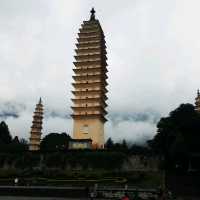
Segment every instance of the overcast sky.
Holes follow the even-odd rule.
[[[156,124],[161,116],[166,116],[172,110],[182,103],[194,103],[197,89],[200,85],[200,5],[200,0],[120,0],[39,0],[0,0],[0,120],[5,120],[9,126],[11,133],[28,139],[29,135],[33,112],[40,96],[42,97],[45,109],[43,136],[51,132],[66,132],[72,135],[72,119],[70,118],[72,102],[71,86],[73,70],[74,52],[77,34],[83,20],[89,20],[89,12],[94,5],[96,11],[96,15],[100,22],[106,37],[108,56],[108,109],[108,121],[105,126],[106,139],[111,136],[114,140],[125,139],[135,142],[139,142],[152,137],[156,132]]]

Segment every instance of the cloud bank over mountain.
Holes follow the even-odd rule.
[[[181,103],[193,103],[196,90],[200,85],[200,61],[199,56],[200,42],[199,38],[200,30],[198,23],[200,2],[195,0],[170,0],[166,1],[154,0],[150,1],[146,0],[108,1],[87,0],[83,1],[47,0],[20,0],[16,1],[8,0],[0,0],[0,70],[1,74],[0,83],[0,120],[5,120],[8,124],[13,135],[29,138],[29,134],[33,112],[40,96],[43,100],[45,109],[44,127],[43,131],[44,135],[50,132],[63,132],[72,133],[71,107],[72,89],[73,59],[77,33],[83,20],[88,20],[91,7],[95,7],[97,17],[100,21],[106,37],[108,56],[108,110],[108,121],[105,126],[106,137],[113,137],[116,141],[125,138],[134,142],[141,142],[154,136],[156,129],[156,124],[160,117],[166,115]]]

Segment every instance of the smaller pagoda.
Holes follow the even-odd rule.
[[[198,88],[197,93],[197,97],[195,99],[195,110],[200,113],[200,92]]]
[[[40,149],[41,136],[42,132],[41,133],[42,128],[43,112],[43,106],[41,98],[40,97],[38,104],[36,106],[35,111],[33,115],[33,119],[30,133],[31,134],[30,138],[29,149],[31,151],[36,151]]]

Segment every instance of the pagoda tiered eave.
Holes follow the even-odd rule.
[[[100,95],[98,94],[102,95],[102,96],[106,101],[107,99],[107,98],[106,94],[102,93],[102,90],[100,89],[96,89],[98,90],[75,90],[71,91],[75,96],[84,95],[90,96],[91,95]]]
[[[76,74],[76,76],[80,76],[80,72],[82,76],[83,75],[87,75],[88,73],[88,76],[90,72],[92,76],[92,73],[97,73],[101,72],[99,73],[103,72],[106,73],[109,71],[105,68],[107,67],[98,67],[100,66],[96,67],[91,67],[87,66],[89,67],[85,67],[79,68],[81,67],[73,68],[73,70]]]
[[[87,55],[88,54],[95,52],[101,53],[101,49],[100,46],[96,46],[98,47],[85,48],[83,49],[77,48],[79,49],[75,49],[75,51],[77,54],[78,55],[82,53]]]
[[[85,91],[86,92],[88,92],[87,95],[89,92],[99,92],[97,91],[105,93],[109,92],[108,91],[106,88],[102,87],[97,87],[95,88],[89,89],[85,88],[81,89],[83,88],[77,89],[72,91],[72,93],[76,95],[76,94],[80,93],[78,94],[83,94],[81,92],[84,92],[84,95],[85,93],[86,95]]]
[[[76,47],[79,49],[87,49],[91,48],[100,47],[102,46],[102,41],[100,41],[96,40],[98,41],[93,41],[82,43],[76,43]],[[104,47],[106,50],[106,46],[104,43]]]
[[[87,81],[75,82],[71,84],[75,87],[73,88],[77,88],[84,87],[82,88],[89,87],[106,87],[108,84],[105,79],[104,81],[98,80],[93,80],[89,81],[89,80]]]
[[[98,73],[94,74],[83,74],[72,76],[75,81],[87,81],[89,77],[89,80],[93,80],[100,79],[102,78],[106,80],[108,78],[106,74],[104,73]]]
[[[102,56],[104,60],[105,58],[105,62],[107,59],[106,55],[102,55],[98,53],[97,55],[96,51],[94,54],[84,55],[80,55],[74,56],[76,60],[76,62],[82,62],[93,61],[97,61],[101,59]]]
[[[81,29],[83,28],[79,29],[78,37],[79,35],[79,37],[83,36],[87,36],[92,34],[97,35],[95,34],[99,34],[99,29],[94,28],[96,29],[92,28],[93,29]]]
[[[72,63],[77,67],[88,66],[100,66],[104,67],[105,66],[106,68],[107,64],[106,61],[103,61],[99,59],[95,60],[89,60],[78,62],[76,61]]]
[[[87,111],[85,112],[90,111],[98,111],[102,113],[104,115],[108,114],[107,113],[107,111],[106,111],[104,106],[99,104],[100,105],[89,105],[86,104],[84,105],[79,105],[71,106],[71,108],[75,111]],[[86,105],[88,105],[86,106],[85,105]]]
[[[82,23],[81,27],[82,25],[82,28],[79,29],[79,33],[96,33],[98,31],[99,33],[99,27],[97,26],[86,26],[88,27],[84,26],[84,28]]]
[[[91,119],[95,118],[99,118],[101,120],[103,120],[101,121],[105,123],[107,121],[106,117],[102,116],[102,114],[86,114],[88,115],[82,114],[73,114],[70,116],[74,119],[82,119],[84,116],[84,119],[90,119],[91,117]]]
[[[102,36],[98,35],[93,35],[89,36],[89,35],[86,37],[81,37],[77,38],[77,42],[78,40],[79,44],[85,43],[98,42],[96,41],[101,42],[102,38]]]
[[[103,107],[106,107],[107,105],[105,101],[106,101],[106,99],[102,97],[93,97],[89,98],[83,98],[85,99],[81,98],[77,99],[79,98],[74,99],[76,98],[71,99],[74,103],[78,104],[78,103],[82,104],[80,103],[95,103],[96,102],[103,105]]]

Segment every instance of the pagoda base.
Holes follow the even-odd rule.
[[[35,145],[31,144],[33,145],[29,145],[29,151],[39,151],[40,150],[40,146],[39,145]]]
[[[80,119],[74,119],[73,136],[74,139],[91,139],[92,141],[92,147],[96,149],[100,149],[104,148],[104,124],[101,119],[97,118],[86,118],[82,119],[78,118]]]

